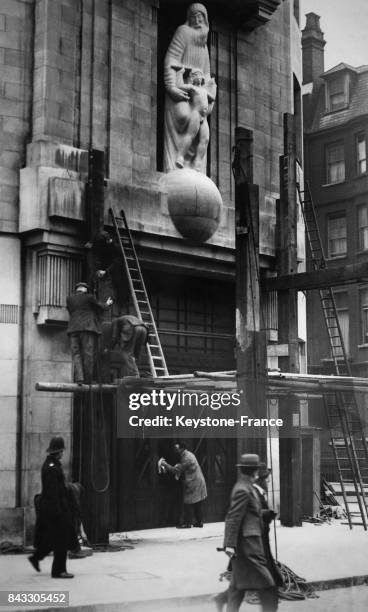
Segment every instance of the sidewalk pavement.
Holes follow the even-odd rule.
[[[150,609],[176,610],[186,603],[207,601],[210,596],[227,588],[228,583],[218,581],[219,574],[226,569],[227,557],[215,549],[222,545],[223,523],[206,524],[203,529],[178,530],[174,528],[156,529],[111,535],[111,542],[133,544],[134,548],[111,552],[95,552],[91,558],[68,560],[68,570],[76,574],[74,580],[55,580],[50,577],[51,556],[41,563],[41,574],[35,572],[24,555],[0,555],[0,590],[34,591],[69,590],[69,607],[78,612],[144,611]],[[347,526],[336,522],[331,525],[304,523],[302,527],[288,528],[277,525],[278,559],[319,589],[331,588],[368,582],[368,532],[358,525],[351,532]],[[21,610],[50,609],[46,607],[14,605],[10,607],[0,606],[2,610]]]

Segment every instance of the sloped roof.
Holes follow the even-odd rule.
[[[307,132],[313,132],[340,126],[362,115],[368,114],[368,65],[363,65],[356,68],[350,66],[344,63],[341,63],[324,73],[321,78],[326,80],[333,74],[346,70],[354,72],[352,79],[350,90],[350,99],[348,107],[328,113],[325,112],[325,94],[323,85],[319,90],[315,110],[311,127]]]
[[[350,70],[354,72],[358,72],[358,69],[350,65],[343,62],[339,63],[339,64],[325,72],[321,76],[321,78],[323,78],[330,75],[334,73],[336,73],[342,70]]]

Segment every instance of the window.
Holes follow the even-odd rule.
[[[368,344],[368,288],[364,288],[360,293],[361,313],[361,322],[362,340],[363,344]]]
[[[347,75],[340,75],[333,79],[329,80],[326,85],[327,91],[326,102],[327,112],[332,112],[344,108],[347,104],[348,99],[346,93],[347,95]]]
[[[347,237],[346,216],[342,214],[341,216],[328,218],[327,228],[328,236],[328,254],[329,258],[333,258],[345,256],[347,252]]]
[[[344,146],[343,142],[336,142],[338,143],[333,143],[327,146],[326,151],[327,179],[327,184],[335,183],[340,182],[345,180],[345,167],[344,150]]]
[[[359,134],[356,139],[356,146],[357,168],[357,174],[360,175],[366,173],[367,169],[366,141],[365,134]]]
[[[358,211],[358,224],[359,246],[359,250],[364,250],[368,249],[368,206],[367,204],[359,206]]]
[[[348,297],[348,293],[345,291],[335,291],[334,294],[335,301],[337,314],[341,332],[344,345],[346,353],[349,354],[349,320]],[[336,345],[339,346],[340,344],[337,339]],[[341,350],[341,357],[343,354]]]

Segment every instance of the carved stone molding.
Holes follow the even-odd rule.
[[[283,0],[207,0],[205,4],[209,12],[216,9],[223,15],[240,27],[249,30],[253,30],[267,23],[271,17]],[[160,0],[160,6],[169,5],[182,3],[182,0]]]
[[[47,324],[56,325],[62,325],[67,323],[68,319],[68,314],[66,308],[66,299],[68,295],[72,293],[75,285],[81,278],[82,268],[82,256],[78,253],[69,253],[64,250],[50,246],[47,246],[35,252],[36,279],[37,279],[34,311],[37,315],[37,325],[43,325]]]
[[[248,30],[252,30],[267,23],[271,18],[273,14],[281,3],[281,0],[250,0],[246,1],[242,0],[231,0],[226,3],[230,10],[233,10],[236,21],[240,21],[242,27]]]

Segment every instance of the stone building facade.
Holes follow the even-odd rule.
[[[219,230],[205,244],[193,246],[179,235],[169,215],[162,164],[162,135],[163,113],[162,62],[172,32],[183,21],[188,4],[173,0],[2,0],[0,11],[0,57],[1,71],[0,124],[0,248],[2,267],[0,322],[2,344],[0,394],[2,425],[0,436],[0,517],[6,539],[17,534],[21,540],[34,495],[39,489],[39,467],[51,435],[61,434],[72,448],[73,404],[71,395],[39,393],[34,389],[37,381],[71,381],[71,359],[65,330],[67,319],[65,299],[84,272],[89,151],[95,149],[105,152],[105,223],[109,225],[108,207],[123,208],[133,232],[170,371],[230,369],[234,366],[234,188],[231,165],[236,126],[251,129],[254,137],[254,183],[259,185],[261,267],[272,270],[275,265],[275,235],[276,201],[279,196],[279,157],[283,152],[283,113],[299,115],[301,132],[301,58],[297,0],[253,0],[206,3],[210,18],[209,52],[219,92],[210,123],[211,137],[207,172],[221,191],[224,208]],[[277,342],[275,312],[267,309],[270,338]]]

